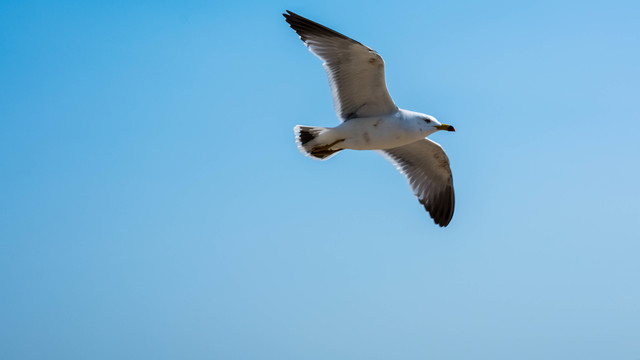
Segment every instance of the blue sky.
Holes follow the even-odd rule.
[[[538,2],[400,1],[377,5],[362,1],[242,2],[189,1],[139,2],[4,1],[0,6],[0,338],[1,359],[392,359],[635,359],[640,357],[640,230],[640,177],[638,137],[640,113],[640,6],[635,1],[542,1]],[[410,192],[405,179],[383,158],[372,152],[344,151],[327,162],[316,162],[298,153],[291,130],[295,124],[330,126],[337,124],[327,81],[319,60],[310,54],[280,15],[287,8],[342,32],[377,50],[386,60],[388,88],[399,107],[432,114],[458,131],[432,135],[449,153],[456,191],[456,212],[448,229],[435,226]]]

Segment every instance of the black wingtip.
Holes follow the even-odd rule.
[[[289,10],[284,10],[286,11],[282,14],[287,20],[292,17],[302,17],[296,13],[293,12]]]
[[[451,187],[446,189],[444,193],[438,195],[430,201],[418,199],[425,209],[435,224],[441,227],[447,227],[450,223],[453,216],[455,205],[453,187]],[[449,202],[448,206],[445,202]]]
[[[360,43],[334,30],[286,9],[286,13],[282,13],[286,21],[294,31],[300,35],[301,39],[306,42],[308,35],[313,35],[327,37],[336,37],[352,41],[360,45]]]

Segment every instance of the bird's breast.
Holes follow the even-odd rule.
[[[421,139],[425,137],[422,131],[411,124],[404,121],[401,118],[388,116],[384,117],[360,118],[347,121],[334,129],[340,132],[346,141],[340,144],[340,148],[360,150],[375,150],[392,148],[404,145]]]

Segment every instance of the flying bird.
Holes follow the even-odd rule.
[[[340,125],[332,128],[296,125],[294,130],[298,147],[302,153],[314,159],[325,160],[345,149],[364,150],[375,150],[395,165],[397,169],[405,175],[416,197],[438,226],[445,227],[450,223],[454,212],[455,202],[452,175],[447,155],[439,144],[425,137],[439,130],[455,131],[453,126],[441,123],[434,117],[426,114],[400,109],[393,101],[387,89],[383,59],[377,52],[361,43],[331,29],[287,10],[283,15],[291,27],[314,55],[321,59],[328,76],[336,112],[341,121]]]

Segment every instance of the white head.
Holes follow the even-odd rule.
[[[424,123],[421,123],[421,127],[424,127],[426,131],[434,132],[440,130],[452,131],[455,132],[455,128],[451,125],[445,124],[440,123],[436,118],[430,115],[423,114],[419,114],[419,120]]]

